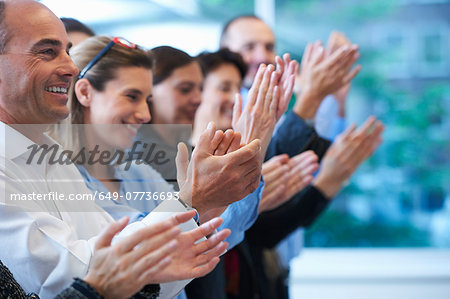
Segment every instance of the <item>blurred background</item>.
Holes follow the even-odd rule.
[[[392,264],[393,272],[397,271],[396,263],[401,263],[404,270],[403,278],[413,273],[423,277],[431,275],[447,286],[446,290],[435,288],[434,298],[448,298],[450,281],[450,260],[450,155],[450,0],[381,0],[373,1],[351,0],[171,0],[41,0],[60,17],[73,17],[87,24],[98,34],[121,36],[148,48],[163,45],[179,47],[193,56],[204,50],[217,51],[220,31],[224,23],[233,17],[243,14],[256,14],[273,27],[276,37],[277,54],[288,52],[299,60],[308,41],[322,40],[325,44],[332,30],[339,30],[360,46],[362,70],[354,81],[347,103],[348,121],[360,124],[369,114],[374,114],[386,124],[384,142],[371,159],[362,165],[329,208],[305,235],[305,246],[321,248],[367,248],[356,251],[314,251],[312,256],[305,254],[306,262],[297,268],[307,272],[293,271],[293,285],[299,281],[315,281],[310,272],[316,273],[317,259],[332,265],[338,260],[345,266],[349,262],[377,267],[378,259],[382,259],[384,264]],[[420,248],[434,249],[421,257],[421,250],[411,257],[403,251],[378,251],[373,257],[374,247],[403,249]],[[420,292],[416,289],[420,284],[416,278],[405,289],[420,297]],[[379,276],[386,280],[386,270],[379,273],[373,271],[367,276],[369,280]],[[296,291],[292,287],[293,299],[297,293],[309,294],[306,298],[314,298],[305,288]],[[341,278],[343,271],[326,269],[327,273],[334,273]],[[362,296],[367,299],[367,286],[360,281],[359,286],[364,286]],[[422,262],[422,266],[403,267],[403,266]],[[331,260],[324,260],[331,252],[335,254]],[[355,270],[355,277],[365,271]],[[395,292],[390,289],[389,294],[396,298]],[[308,265],[308,256],[314,263]],[[398,294],[406,295],[402,288]],[[439,248],[446,249],[444,256]],[[359,252],[362,256],[355,256],[354,252]]]
[[[87,24],[98,34],[123,36],[136,43],[149,48],[161,45],[172,45],[194,55],[204,50],[216,51],[221,28],[225,22],[236,15],[255,13],[271,24],[277,38],[277,53],[289,52],[299,60],[307,41],[322,40],[325,44],[332,29],[342,31],[355,43],[360,44],[362,70],[355,80],[347,104],[349,122],[360,123],[371,113],[383,120],[387,127],[384,136],[384,142],[372,158],[361,167],[328,210],[306,234],[306,246],[324,247],[450,247],[450,0],[385,0],[369,1],[347,0],[257,0],[253,1],[231,0],[63,0],[42,0],[60,17],[73,17]]]

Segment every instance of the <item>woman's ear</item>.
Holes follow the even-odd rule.
[[[78,100],[82,106],[86,107],[90,107],[91,101],[92,100],[93,88],[89,81],[88,80],[83,78],[83,79],[78,80],[75,85],[75,93]]]

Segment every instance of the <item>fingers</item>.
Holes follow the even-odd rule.
[[[164,232],[172,228],[179,231],[178,224],[185,222],[192,218],[195,212],[190,211],[184,213],[178,214],[156,224],[148,226],[129,236],[123,240],[119,243],[121,252],[127,252],[131,250],[138,244],[144,240],[151,238],[156,235]]]
[[[265,182],[269,185],[279,180],[287,180],[290,169],[290,168],[287,164],[283,164],[285,165],[282,165],[263,175],[264,177]]]
[[[217,130],[214,134],[214,136],[210,143],[208,153],[213,154],[217,149],[219,145],[223,140],[224,136],[224,134],[222,130]]]
[[[190,238],[195,241],[200,240],[200,239],[209,235],[223,223],[222,219],[217,217],[203,224],[199,227],[195,229],[188,232],[183,233],[180,237],[183,238],[186,236]]]
[[[139,277],[139,278],[142,283],[140,284],[145,285],[152,283],[153,281],[154,283],[154,279],[155,275],[164,269],[168,266],[169,266],[172,261],[170,254],[169,256],[166,256],[155,265],[152,267],[148,268],[142,267],[148,270]]]
[[[280,56],[276,56],[275,58],[276,68],[277,71],[281,71],[279,72],[282,73],[284,72],[284,62],[281,58]]]
[[[212,259],[207,263],[207,264],[200,267],[195,268],[192,272],[192,276],[196,278],[204,276],[212,271],[220,261],[220,258],[216,257]]]
[[[178,244],[176,240],[172,240],[164,244],[160,244],[156,249],[145,254],[141,256],[136,260],[129,265],[133,268],[133,273],[145,273],[146,276],[151,273],[155,274],[161,269],[169,264],[172,260],[171,255],[176,249]]]
[[[261,83],[258,87],[258,92],[257,99],[255,105],[258,108],[264,109],[264,107],[269,107],[266,103],[268,101],[267,97],[269,89],[269,85],[274,82],[271,82],[272,74],[274,70],[274,66],[270,64],[269,64],[265,70]],[[273,83],[272,90],[274,85],[279,82]],[[271,102],[272,98],[270,95],[270,100]]]
[[[271,73],[270,82],[269,87],[265,96],[264,110],[269,112],[269,113],[275,117],[279,103],[280,98],[279,97],[279,93],[278,91],[279,89],[277,85],[279,82],[281,73],[277,71]]]
[[[241,143],[241,134],[238,132],[234,132],[234,137],[227,151],[227,154],[235,151],[240,148]]]
[[[287,163],[289,160],[289,156],[286,154],[282,154],[273,157],[267,161],[263,163],[262,170],[262,172],[263,176],[270,172],[279,167],[283,164]]]
[[[181,142],[182,143],[179,143],[177,147],[178,147],[177,153],[175,161],[176,162],[177,176],[177,180],[180,185],[181,185],[183,184],[181,183],[186,181],[187,172],[189,163],[188,154],[188,150],[185,144]]]
[[[259,89],[265,73],[266,68],[266,64],[261,64],[257,72],[253,83],[248,94],[247,102],[245,107],[247,107],[244,109],[252,109],[256,102],[257,97],[259,93]]]
[[[235,98],[235,102],[233,107],[232,124],[233,128],[235,128],[237,123],[241,116],[242,112],[242,96],[238,93],[236,93]]]
[[[166,245],[170,245],[169,248],[174,249],[177,244],[176,238],[181,232],[180,228],[176,227],[172,227],[172,228],[162,233],[156,235],[144,240],[136,246],[133,250],[129,252],[130,263],[134,263],[138,260],[144,256],[154,257],[156,255],[148,255],[153,252],[157,253],[159,248],[163,248],[165,244]]]
[[[334,53],[329,57],[333,57],[330,62],[330,69],[329,71],[333,73],[342,78],[342,85],[346,84],[360,71],[360,67],[356,68],[351,71],[350,70],[352,66],[360,56],[358,52],[358,46],[356,45],[349,46],[345,45],[340,48]],[[333,55],[338,52],[337,56]],[[347,81],[343,80],[346,79]]]
[[[265,211],[273,209],[278,206],[282,204],[285,200],[286,185],[284,184],[279,184],[273,190],[267,191],[264,188],[263,196],[260,203],[258,212],[261,213]]]
[[[358,65],[350,71],[343,79],[344,84],[347,84],[353,80],[353,79],[359,72],[362,68],[361,65]]]
[[[254,140],[248,144],[227,155],[230,160],[231,165],[241,165],[255,157],[261,150],[261,141],[258,139]]]
[[[234,134],[233,130],[229,129],[223,134],[223,138],[221,141],[214,152],[215,157],[216,156],[222,156],[226,153],[230,146],[234,138]]]
[[[224,242],[220,241],[216,246],[211,248],[206,251],[207,252],[198,256],[197,255],[195,266],[201,266],[207,263],[212,259],[216,257],[218,257],[225,252],[225,251],[228,246],[228,242]],[[228,232],[230,232],[229,229]],[[208,242],[206,241],[205,241],[203,242]]]
[[[367,134],[371,134],[373,130],[373,126],[374,127],[377,120],[374,116],[369,116],[363,124],[356,130],[355,135],[356,136],[362,136]]]
[[[217,245],[221,245],[219,244],[226,239],[231,233],[232,232],[228,229],[224,229],[217,232],[215,233],[207,239],[195,244],[195,246],[192,250],[196,256],[201,255],[208,253],[212,250],[217,249]],[[213,252],[208,259],[212,258],[212,257],[220,255],[223,251],[222,249],[221,251],[220,251],[216,253]],[[199,265],[198,263],[196,266]],[[206,262],[201,262],[204,263]]]
[[[365,122],[362,126],[352,133],[349,137],[341,141],[342,147],[338,148],[342,153],[342,157],[343,161],[348,161],[347,163],[353,171],[366,159],[371,155],[378,145],[381,134],[384,128],[382,124],[378,121],[377,121],[375,117],[371,116]]]
[[[289,164],[291,167],[296,167],[297,165],[304,166],[313,162],[317,162],[318,160],[318,156],[312,150],[308,150],[308,151],[303,152],[293,157],[289,160]]]
[[[124,228],[127,224],[129,220],[129,218],[127,217],[123,217],[119,220],[109,225],[99,237],[95,244],[95,251],[105,247],[109,247],[114,236]]]
[[[311,65],[315,65],[321,62],[325,56],[324,53],[325,52],[323,47],[320,42],[321,41],[317,41],[314,46],[313,52],[311,60]]]
[[[345,138],[349,136],[355,131],[356,127],[356,126],[357,125],[353,124],[349,126],[345,131],[338,135],[338,138]]]
[[[191,210],[193,211],[181,212],[183,213],[178,213],[172,216],[167,220],[170,221],[175,225],[178,225],[186,222],[193,218],[195,215],[195,211]]]
[[[308,43],[305,48],[302,59],[301,64],[301,68],[303,69],[308,67],[309,65],[310,60],[312,55],[313,45],[312,43]]]
[[[214,122],[209,122],[206,130],[202,132],[198,141],[197,145],[194,150],[194,152],[200,151],[204,151],[213,154],[213,150],[211,153],[211,147],[210,149],[211,142],[213,139],[215,135],[216,131],[216,126]]]

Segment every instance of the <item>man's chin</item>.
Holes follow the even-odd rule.
[[[69,116],[70,112],[69,109],[63,109],[54,111],[53,112],[49,120],[52,122],[50,123],[57,123],[65,119]]]

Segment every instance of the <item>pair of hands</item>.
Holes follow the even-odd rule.
[[[274,128],[276,123],[287,109],[293,91],[295,80],[295,74],[298,68],[298,64],[295,60],[291,60],[289,54],[285,54],[282,59],[278,56],[275,58],[276,68],[272,65],[267,65],[261,64],[258,70],[251,88],[249,89],[247,103],[242,111],[242,99],[239,93],[236,96],[235,104],[233,108],[233,116],[232,125],[234,130],[241,133],[243,142],[247,143],[257,138],[261,139],[263,154],[264,156],[271,139]]]
[[[308,43],[304,52],[301,65],[301,72],[296,78],[294,91],[296,95],[297,99],[293,109],[296,114],[305,119],[313,118],[323,99],[329,94],[333,94],[338,102],[339,106],[339,116],[345,117],[345,100],[350,87],[350,82],[358,73],[361,69],[360,64],[352,69],[353,65],[360,56],[357,45],[352,45],[343,33],[336,32],[332,32],[328,42],[327,48],[323,47],[320,41],[313,43]]]
[[[374,117],[370,116],[360,128],[356,129],[356,125],[352,125],[345,131],[339,135],[327,151],[321,162],[321,168],[314,181],[313,185],[323,193],[327,198],[331,199],[342,187],[345,182],[355,171],[360,164],[372,155],[376,148],[381,144],[382,140],[381,135],[384,129],[384,125]]]
[[[211,234],[222,222],[221,218],[216,218],[202,225],[196,229],[182,233],[178,225],[192,219],[194,211],[177,214],[172,217],[157,224],[146,227],[111,246],[112,238],[127,225],[128,221],[126,217],[110,225],[100,236],[95,245],[95,251],[91,261],[89,270],[84,280],[97,290],[104,298],[127,298],[140,291],[146,284],[159,283],[200,277],[210,272],[219,261],[219,257],[224,251],[228,245],[224,240],[231,232],[227,229],[222,230],[204,241],[197,243],[198,240]]]
[[[311,150],[299,154],[291,158],[286,154],[275,156],[263,164],[262,172],[265,182],[265,186],[259,208],[259,213],[276,208],[288,200],[312,182],[314,173],[318,168],[318,156]]]
[[[321,167],[319,172],[313,181],[313,173],[318,169],[318,157],[311,151],[307,151],[291,158],[286,155],[282,155],[276,156],[264,163],[262,172],[264,177],[266,186],[263,192],[263,196],[259,208],[259,213],[276,208],[285,202],[312,182],[314,186],[320,190],[328,199],[332,199],[339,191],[345,182],[356,170],[359,165],[372,155],[382,141],[381,135],[384,129],[383,124],[371,115],[360,128],[356,129],[355,125],[350,126],[347,130],[338,136],[335,141],[330,147],[321,161]]]
[[[256,76],[255,82],[249,92],[248,102],[242,112],[242,99],[238,94],[233,111],[233,130],[217,131],[213,122],[209,124],[207,130],[202,133],[193,152],[191,161],[189,162],[186,145],[179,143],[176,161],[177,169],[177,179],[180,186],[180,198],[198,210],[201,220],[204,221],[220,214],[230,204],[242,199],[257,188],[260,180],[263,157],[270,141],[275,124],[287,108],[293,89],[295,78],[295,72],[298,66],[297,61],[291,61],[289,55],[285,55],[283,60],[278,56],[276,60],[277,67],[261,65]]]

